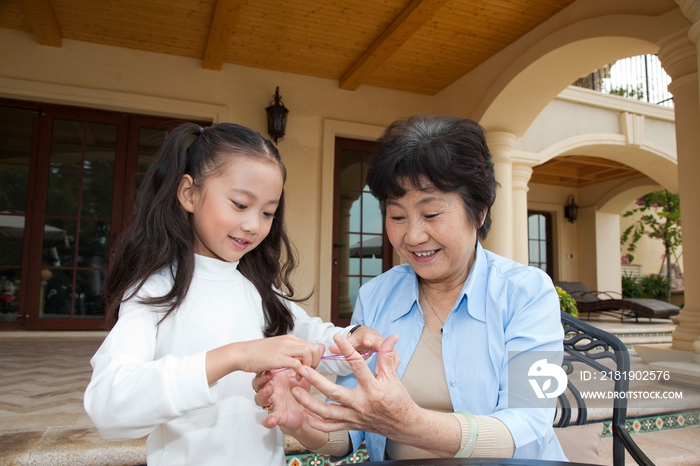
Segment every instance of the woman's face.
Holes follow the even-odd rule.
[[[477,228],[469,222],[464,204],[459,194],[453,192],[447,193],[435,189],[426,191],[414,189],[410,184],[404,184],[407,193],[401,198],[386,200],[386,230],[390,242],[401,258],[413,267],[419,277],[428,282],[464,282],[475,255],[475,248],[477,237]]]

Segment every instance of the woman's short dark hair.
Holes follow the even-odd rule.
[[[491,155],[487,146],[483,128],[475,121],[449,116],[413,116],[393,122],[377,141],[367,177],[367,183],[372,193],[379,201],[384,215],[387,200],[400,198],[406,194],[404,187],[406,181],[417,189],[425,190],[435,188],[444,192],[456,192],[461,196],[471,225],[479,225],[483,215],[484,221],[478,229],[478,236],[485,240],[491,225],[490,209],[495,200],[497,185]],[[433,186],[425,186],[426,178]]]

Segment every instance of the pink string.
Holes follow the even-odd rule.
[[[346,361],[352,361],[362,359],[366,361],[372,358],[376,354],[386,354],[392,351],[369,350],[364,352],[359,353],[361,358],[354,358],[346,359]],[[334,360],[344,358],[346,357],[342,354],[332,354],[330,355],[322,356],[321,360]],[[272,375],[283,372],[291,368],[283,368],[276,370],[270,372]]]

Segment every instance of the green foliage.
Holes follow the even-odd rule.
[[[561,287],[555,286],[559,298],[560,304],[560,309],[565,312],[574,316],[577,317],[579,313],[577,307],[575,300],[565,291]]]
[[[642,84],[638,84],[635,88],[628,85],[623,87],[619,87],[611,88],[608,92],[609,94],[616,95],[639,100],[644,100],[645,96]]]
[[[628,298],[641,298],[643,293],[643,289],[639,279],[638,278],[628,274],[624,274],[622,277],[622,293],[623,297]]]
[[[647,275],[641,278],[641,285],[643,292],[642,298],[651,298],[669,302],[669,296],[668,292],[669,288],[669,283],[666,276],[658,274],[650,274],[652,275]]]
[[[626,274],[622,278],[622,295],[626,298],[651,298],[669,302],[668,288],[669,286],[667,278],[663,275],[657,274],[652,274],[641,277],[636,277]]]
[[[637,207],[623,214],[623,217],[630,217],[638,212],[643,214],[638,220],[624,231],[620,239],[621,247],[626,247],[627,254],[622,256],[622,263],[633,263],[638,241],[645,235],[653,239],[660,239],[663,243],[665,252],[664,257],[666,262],[667,274],[666,280],[667,282],[666,301],[670,300],[671,264],[671,257],[675,255],[678,248],[682,244],[680,209],[680,200],[678,195],[673,194],[666,190],[660,190],[645,195],[636,201]]]

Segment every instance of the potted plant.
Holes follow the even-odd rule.
[[[577,318],[579,314],[577,307],[576,302],[573,297],[561,288],[557,286],[555,286],[559,299],[560,305],[560,309],[565,312]]]

